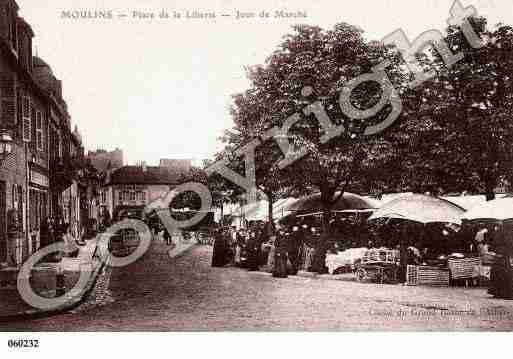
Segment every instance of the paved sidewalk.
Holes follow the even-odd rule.
[[[31,279],[32,288],[37,293],[43,297],[51,298],[56,296],[56,280],[55,275],[59,266],[63,269],[65,278],[65,286],[69,291],[66,295],[70,297],[70,306],[77,300],[77,296],[81,296],[86,293],[74,293],[69,290],[74,287],[77,282],[80,275],[80,271],[83,266],[92,267],[94,275],[101,262],[92,258],[97,245],[98,237],[87,241],[85,246],[80,246],[79,255],[75,258],[64,257],[60,263],[44,263],[37,267],[36,272]],[[0,289],[0,318],[21,315],[39,314],[43,311],[33,308],[22,299],[15,285],[11,285]],[[90,278],[88,282],[92,282],[95,278]],[[15,272],[12,273],[14,278]]]

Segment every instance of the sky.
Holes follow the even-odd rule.
[[[341,21],[362,27],[368,39],[378,40],[397,29],[403,29],[411,40],[423,32],[432,29],[444,30],[453,0],[330,0],[270,0],[248,1],[215,0],[17,0],[21,15],[31,24],[35,33],[34,51],[50,64],[56,76],[63,81],[63,92],[74,124],[78,126],[87,150],[122,148],[127,165],[142,161],[156,165],[160,158],[182,158],[201,159],[211,157],[219,147],[218,138],[222,131],[232,126],[229,110],[231,95],[245,90],[250,85],[245,76],[245,66],[263,63],[294,23],[302,23],[329,28]],[[498,22],[513,24],[513,2],[509,0],[461,0],[464,6],[472,5],[493,24]],[[133,11],[158,14],[164,9],[169,13],[216,12],[216,19],[163,19],[133,18]],[[115,19],[70,19],[62,16],[63,11],[81,11],[112,11]],[[272,18],[275,10],[306,11],[307,18]],[[256,18],[235,19],[235,11],[256,13]],[[271,18],[263,19],[257,16],[262,11],[269,11]],[[127,14],[127,18],[118,18],[117,14]]]

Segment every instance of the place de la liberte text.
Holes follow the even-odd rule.
[[[80,20],[111,20],[117,18],[125,19],[130,18],[138,20],[169,19],[205,19],[228,18],[233,18],[237,20],[252,19],[261,19],[280,18],[284,19],[291,18],[307,18],[306,11],[275,10],[271,11],[264,10],[258,11],[246,11],[236,10],[233,12],[228,11],[222,12],[194,10],[179,11],[173,10],[144,11],[140,10],[134,10],[123,12],[109,10],[79,9],[81,10],[63,10],[60,15],[61,19]]]

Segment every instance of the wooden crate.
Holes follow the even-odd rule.
[[[480,258],[466,258],[462,259],[448,259],[448,265],[451,273],[452,279],[466,279],[479,278],[480,274],[481,260]]]
[[[407,265],[407,285],[411,285],[413,286],[418,285],[441,286],[449,286],[449,270],[442,268],[427,266],[421,266]]]

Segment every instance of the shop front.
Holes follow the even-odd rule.
[[[42,170],[31,167],[30,169],[28,201],[28,223],[29,245],[29,251],[32,253],[39,249],[41,244],[40,232],[41,224],[48,216],[48,206],[49,202],[48,198],[49,184],[49,178]]]

